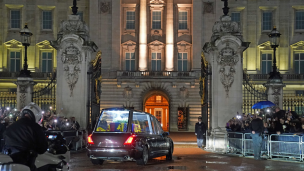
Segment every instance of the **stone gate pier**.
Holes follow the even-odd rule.
[[[89,81],[87,73],[88,72],[92,53],[97,51],[97,47],[94,42],[89,41],[89,30],[87,25],[81,20],[79,15],[77,15],[77,7],[73,6],[76,10],[72,9],[74,14],[68,16],[68,20],[61,22],[59,31],[57,35],[57,41],[51,41],[51,45],[57,50],[57,72],[57,76],[56,107],[59,114],[68,117],[74,116],[79,123],[81,127],[85,129],[87,125],[88,121],[88,113],[87,104],[89,95],[88,88],[88,83]]]
[[[212,105],[211,126],[212,133],[206,144],[207,148],[209,147],[218,148],[216,147],[223,148],[225,145],[224,136],[226,132],[225,127],[228,121],[242,111],[242,91],[243,69],[243,52],[249,47],[249,42],[244,42],[238,23],[231,21],[231,17],[227,15],[228,11],[223,15],[213,26],[213,34],[211,38],[211,41],[206,43],[203,48],[203,52],[208,62],[211,66],[212,76],[212,82],[211,80],[212,88],[211,93]]]

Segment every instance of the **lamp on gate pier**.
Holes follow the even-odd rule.
[[[274,55],[273,61],[272,72],[270,72],[270,75],[269,80],[271,80],[275,82],[282,82],[282,77],[280,76],[280,72],[277,71],[276,60],[276,49],[279,45],[280,37],[281,34],[279,32],[276,28],[275,26],[274,26],[272,31],[268,34],[271,45],[271,48],[273,48],[273,57]]]
[[[30,72],[28,69],[27,58],[27,47],[30,46],[31,40],[31,36],[33,35],[28,28],[27,24],[25,24],[25,26],[20,32],[21,39],[21,43],[22,43],[24,47],[25,45],[25,55],[24,59],[23,70],[20,71],[19,77],[31,77]]]

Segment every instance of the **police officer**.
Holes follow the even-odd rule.
[[[199,148],[202,148],[202,146],[204,142],[206,129],[205,125],[202,121],[202,117],[198,117],[198,121],[195,126],[195,134],[197,137],[197,144]]]
[[[253,140],[254,154],[254,159],[257,160],[261,160],[260,155],[261,155],[262,139],[262,134],[264,130],[264,127],[262,118],[262,114],[258,114],[255,119],[252,120],[250,127],[252,140]]]
[[[42,116],[42,112],[39,106],[34,103],[31,103],[25,106],[21,112],[21,116],[18,120],[8,127],[4,133],[4,138],[5,144],[3,149],[3,153],[8,155],[12,158],[13,162],[26,165],[30,167],[32,171],[36,169],[35,162],[37,154],[42,154],[47,151],[48,145],[47,140],[45,135],[42,129],[38,123],[41,121]]]

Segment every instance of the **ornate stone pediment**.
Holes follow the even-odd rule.
[[[4,45],[8,48],[22,48],[22,43],[14,39],[11,40],[4,43]]]
[[[257,46],[260,47],[258,48],[265,50],[273,50],[271,47],[270,41],[268,41],[263,43]]]
[[[177,47],[179,51],[186,51],[191,48],[192,44],[183,40],[184,41],[181,41],[177,43]]]
[[[36,44],[39,48],[44,49],[53,49],[53,47],[51,46],[49,41],[47,40],[45,40],[41,42]]]
[[[150,4],[158,5],[159,4],[165,4],[164,0],[150,0]]]
[[[300,41],[296,43],[295,43],[289,46],[291,46],[292,49],[293,47],[293,50],[304,50],[304,41]]]
[[[135,51],[136,46],[136,42],[132,41],[133,40],[129,40],[123,43],[121,44],[123,45],[121,45],[124,50],[132,52]]]
[[[165,46],[165,44],[157,40],[153,41],[152,42],[148,44],[151,49],[154,50],[160,50],[164,48]]]

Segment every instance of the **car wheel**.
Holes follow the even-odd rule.
[[[99,159],[91,159],[92,164],[97,165],[102,165],[104,161],[105,160]]]
[[[149,156],[148,151],[148,150],[147,146],[144,146],[142,154],[142,157],[140,159],[136,160],[137,165],[146,165],[148,161]]]
[[[171,161],[173,157],[173,144],[171,144],[168,154],[166,155],[166,159],[167,161]]]

